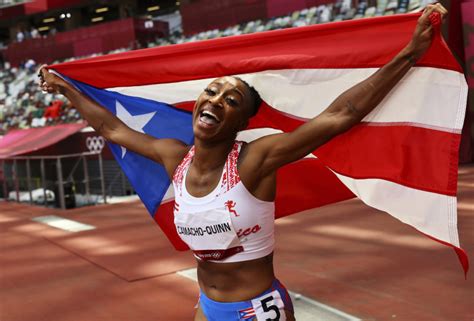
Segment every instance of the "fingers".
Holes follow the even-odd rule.
[[[434,12],[438,12],[441,16],[441,18],[444,18],[448,13],[447,9],[439,3],[435,3],[427,6],[423,12],[423,16],[427,17]]]
[[[448,10],[442,5],[440,3],[436,3],[436,9],[442,16],[446,16],[448,14]]]
[[[47,68],[48,68],[48,65],[44,64],[45,65],[41,65],[38,69],[39,85],[42,91],[46,93],[54,93],[56,90],[51,86],[48,83],[45,79],[45,78],[49,72]]]
[[[53,87],[45,85],[41,87],[41,90],[45,93],[56,93],[56,91]]]
[[[40,79],[44,78],[44,71],[48,71],[47,70],[48,65],[44,64],[42,65],[38,68],[38,72],[37,74]]]
[[[46,65],[41,65],[38,69],[37,75],[39,79],[39,85],[42,89],[43,91],[47,91],[44,89],[45,83],[43,71],[44,73],[44,68],[45,68],[48,66]]]
[[[419,20],[419,26],[424,26],[422,27],[425,31],[429,27],[433,27],[439,30],[439,28],[448,13],[448,11],[439,3],[434,3],[436,4],[431,4],[426,7],[422,15]]]
[[[428,16],[432,13],[435,8],[435,5],[434,4],[431,4],[427,5],[423,11],[422,17],[423,16]]]
[[[438,22],[444,21],[445,18],[448,13],[447,9],[443,7],[440,3],[436,3],[434,6],[434,8],[433,12],[435,13],[439,13],[440,17],[440,21]]]
[[[49,86],[45,83],[43,82],[40,86],[42,91],[44,92],[48,92],[48,88]]]
[[[45,81],[42,79],[40,79],[40,83],[39,85],[42,91],[46,93],[51,93],[55,92],[55,89],[51,86]]]

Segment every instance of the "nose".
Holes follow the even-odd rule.
[[[223,107],[223,98],[222,94],[216,94],[208,99],[208,100],[213,106],[221,108]]]

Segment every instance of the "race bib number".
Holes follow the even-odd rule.
[[[272,292],[252,300],[252,304],[256,315],[257,321],[286,321],[286,315],[284,309],[284,303],[281,297],[279,292],[275,290]]]

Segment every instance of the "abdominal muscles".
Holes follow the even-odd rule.
[[[265,257],[248,261],[229,263],[221,263],[209,262],[198,260],[198,279],[201,290],[212,300],[222,302],[237,302],[251,299],[259,295],[270,287],[274,279],[273,262],[273,253]]]

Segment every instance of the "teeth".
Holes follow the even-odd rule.
[[[218,117],[216,115],[209,111],[206,110],[202,112],[202,115],[206,115],[211,117],[217,120],[218,121],[220,121]]]

